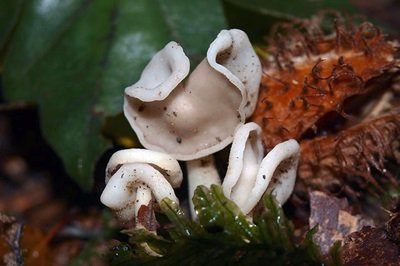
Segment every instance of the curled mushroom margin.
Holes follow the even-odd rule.
[[[183,81],[189,73],[189,61],[180,45],[172,41],[155,55],[143,71],[139,81],[125,89],[124,113],[131,126],[134,130],[143,146],[149,149],[164,152],[179,160],[191,160],[201,158],[221,150],[232,142],[234,132],[254,110],[261,78],[261,64],[247,36],[243,31],[234,29],[221,31],[208,49],[207,56],[196,68],[188,78],[185,85]]]
[[[222,186],[225,196],[229,198],[235,202],[244,214],[249,214],[261,199],[265,192],[273,194],[281,206],[290,196],[294,187],[300,153],[300,147],[296,140],[289,140],[276,145],[263,159],[263,150],[261,142],[261,129],[256,123],[247,123],[238,129],[234,137],[229,158],[229,163],[227,173],[223,181]]]
[[[106,186],[102,193],[100,200],[106,206],[116,211],[121,221],[128,222],[137,219],[139,210],[142,205],[147,206],[153,197],[158,203],[164,198],[168,198],[177,203],[179,203],[173,188],[179,187],[182,181],[183,175],[178,162],[169,155],[158,152],[142,149],[128,149],[115,152],[110,159],[106,169]]]

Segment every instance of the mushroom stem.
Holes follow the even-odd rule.
[[[191,214],[192,219],[195,220],[197,216],[193,203],[193,198],[195,189],[200,185],[203,185],[209,188],[212,184],[216,184],[220,185],[221,183],[219,175],[216,169],[215,163],[213,155],[210,155],[205,157],[191,161],[187,161],[188,183],[189,202]]]

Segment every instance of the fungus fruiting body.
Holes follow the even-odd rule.
[[[181,169],[178,163],[175,159],[168,155],[158,152],[141,149],[129,149],[116,152],[111,158],[107,166],[106,173],[106,186],[101,196],[101,202],[110,208],[115,210],[122,221],[127,222],[133,220],[137,220],[141,206],[148,206],[153,198],[158,202],[165,198],[170,198],[172,201],[179,202],[174,192],[173,188],[179,187],[182,181],[182,174]]]
[[[399,43],[389,40],[373,24],[348,25],[334,12],[333,32],[327,33],[321,15],[309,20],[281,24],[274,29],[275,34],[262,61],[262,67],[245,33],[239,30],[223,30],[209,48],[206,57],[189,76],[190,63],[183,50],[176,42],[171,42],[155,55],[144,70],[139,81],[125,89],[124,114],[144,147],[150,150],[134,149],[119,151],[112,156],[106,170],[106,186],[101,197],[103,203],[116,211],[122,221],[136,220],[136,225],[155,233],[158,227],[151,221],[147,222],[140,218],[149,214],[149,220],[154,219],[152,204],[166,198],[179,203],[173,189],[181,185],[182,173],[177,160],[186,161],[188,183],[189,205],[192,218],[201,220],[200,210],[197,214],[191,200],[198,185],[209,187],[214,184],[221,185],[225,197],[219,203],[225,208],[226,198],[233,201],[246,219],[251,220],[258,210],[260,199],[266,194],[272,194],[280,206],[289,199],[297,183],[299,192],[309,192],[316,188],[330,190],[335,184],[342,191],[358,194],[350,186],[356,183],[362,190],[364,180],[380,188],[377,172],[396,186],[398,182],[386,167],[387,157],[400,163],[400,108],[397,91],[390,86],[399,73]],[[215,165],[213,154],[232,143],[225,178],[220,177]],[[159,255],[147,245],[145,251],[154,256]]]
[[[141,206],[147,206],[153,197],[158,201],[167,196],[174,201],[178,201],[172,189],[180,185],[182,175],[175,159],[187,161],[190,196],[198,185],[220,184],[219,176],[215,168],[211,154],[222,149],[232,142],[234,133],[252,113],[256,104],[261,76],[261,64],[252,47],[246,34],[239,30],[232,30],[222,30],[211,44],[207,52],[207,56],[194,70],[189,76],[190,63],[181,46],[175,42],[170,42],[152,58],[143,71],[139,81],[125,89],[124,113],[143,146],[153,151],[137,150],[119,151],[112,156],[107,167],[106,181],[107,185],[101,197],[103,203],[117,211],[122,220],[128,220],[133,212],[138,219]],[[192,207],[192,216],[196,217]]]
[[[182,179],[182,173],[177,160],[186,160],[189,191],[189,200],[193,219],[196,217],[191,198],[196,187],[200,185],[210,186],[214,184],[221,185],[221,180],[215,166],[212,154],[224,148],[233,141],[230,152],[228,169],[222,185],[225,196],[235,202],[243,213],[252,218],[251,212],[265,193],[272,193],[280,205],[285,202],[293,190],[299,156],[299,144],[294,140],[289,140],[277,145],[265,156],[261,140],[261,128],[255,123],[244,124],[253,112],[256,104],[261,76],[261,65],[245,33],[239,30],[223,30],[211,44],[206,57],[189,76],[189,62],[182,49],[177,43],[171,42],[155,55],[144,70],[139,81],[125,89],[124,114],[143,145],[150,150],[132,149],[118,151],[111,157],[106,170],[106,186],[101,197],[103,204],[115,210],[122,221],[136,220],[136,224],[155,233],[156,227],[153,222],[142,221],[142,213],[150,213],[150,219],[154,219],[152,204],[166,198],[179,203],[173,189],[180,186]]]
[[[141,142],[146,148],[165,152],[180,160],[189,160],[196,159],[206,156],[222,149],[231,143],[234,131],[253,111],[258,94],[258,90],[261,76],[261,65],[245,33],[239,30],[222,30],[207,51],[207,56],[194,70],[188,77],[189,67],[189,61],[180,46],[176,42],[171,42],[158,53],[153,58],[144,70],[139,81],[131,86],[125,89],[124,113]],[[187,77],[187,82],[183,81]]]
[[[228,169],[222,184],[222,187],[225,195],[236,203],[244,214],[249,214],[260,200],[264,193],[268,191],[274,195],[279,204],[283,204],[289,197],[294,187],[299,156],[299,144],[294,140],[289,140],[277,145],[264,157],[261,139],[261,129],[256,123],[247,123],[241,127],[236,131],[230,152]]]

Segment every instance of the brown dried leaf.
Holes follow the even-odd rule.
[[[14,219],[14,218],[0,213],[0,230],[1,236],[0,247],[0,255],[1,261],[7,265],[19,265],[22,263],[27,266],[32,265],[50,265],[52,261],[48,249],[47,242],[44,241],[46,237],[41,231],[28,225],[23,225]]]
[[[318,225],[318,230],[314,236],[314,239],[316,243],[320,248],[323,254],[327,255],[332,245],[337,241],[342,240],[349,234],[359,230],[366,225],[372,225],[372,221],[362,219],[359,215],[354,216],[347,211],[348,205],[345,199],[342,200],[328,195],[322,192],[316,191],[310,192],[310,206],[311,212],[309,220],[309,224],[311,228]]]
[[[138,223],[144,226],[147,230],[152,231],[156,231],[159,226],[159,224],[156,219],[154,211],[154,203],[152,200],[147,206],[145,205],[141,205],[138,212],[137,223]]]
[[[324,136],[301,142],[301,152],[302,156],[299,165],[299,177],[309,186],[316,188],[323,189],[328,187],[336,181],[341,180],[349,175],[361,176],[376,187],[379,188],[379,182],[371,173],[371,168],[376,169],[388,178],[395,185],[397,182],[386,169],[384,163],[386,157],[396,158],[400,145],[398,137],[400,134],[400,107],[397,107],[373,120],[369,120],[339,133],[335,135]],[[323,176],[325,178],[315,178]]]
[[[400,260],[399,247],[389,239],[386,231],[381,228],[368,227],[363,228],[361,231],[350,234],[345,240],[341,252],[343,265],[399,265]]]

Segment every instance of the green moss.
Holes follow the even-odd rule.
[[[115,247],[109,255],[109,264],[114,265],[259,265],[267,263],[270,265],[314,265],[331,264],[332,262],[324,262],[317,247],[312,240],[312,236],[315,232],[316,228],[309,232],[303,242],[299,244],[295,243],[292,225],[286,218],[282,210],[271,196],[267,195],[263,198],[262,205],[257,211],[254,216],[253,222],[248,221],[235,204],[224,196],[221,187],[214,185],[209,189],[200,185],[196,190],[193,199],[194,205],[198,215],[198,223],[187,219],[181,209],[174,203],[166,199],[159,205],[171,223],[166,226],[166,233],[162,236],[157,236],[143,230],[126,231],[130,235],[129,244],[125,243]],[[148,255],[140,244],[145,242],[163,257],[152,257]],[[333,259],[335,265],[340,265],[339,255]],[[336,246],[335,254],[338,254],[338,247]]]

